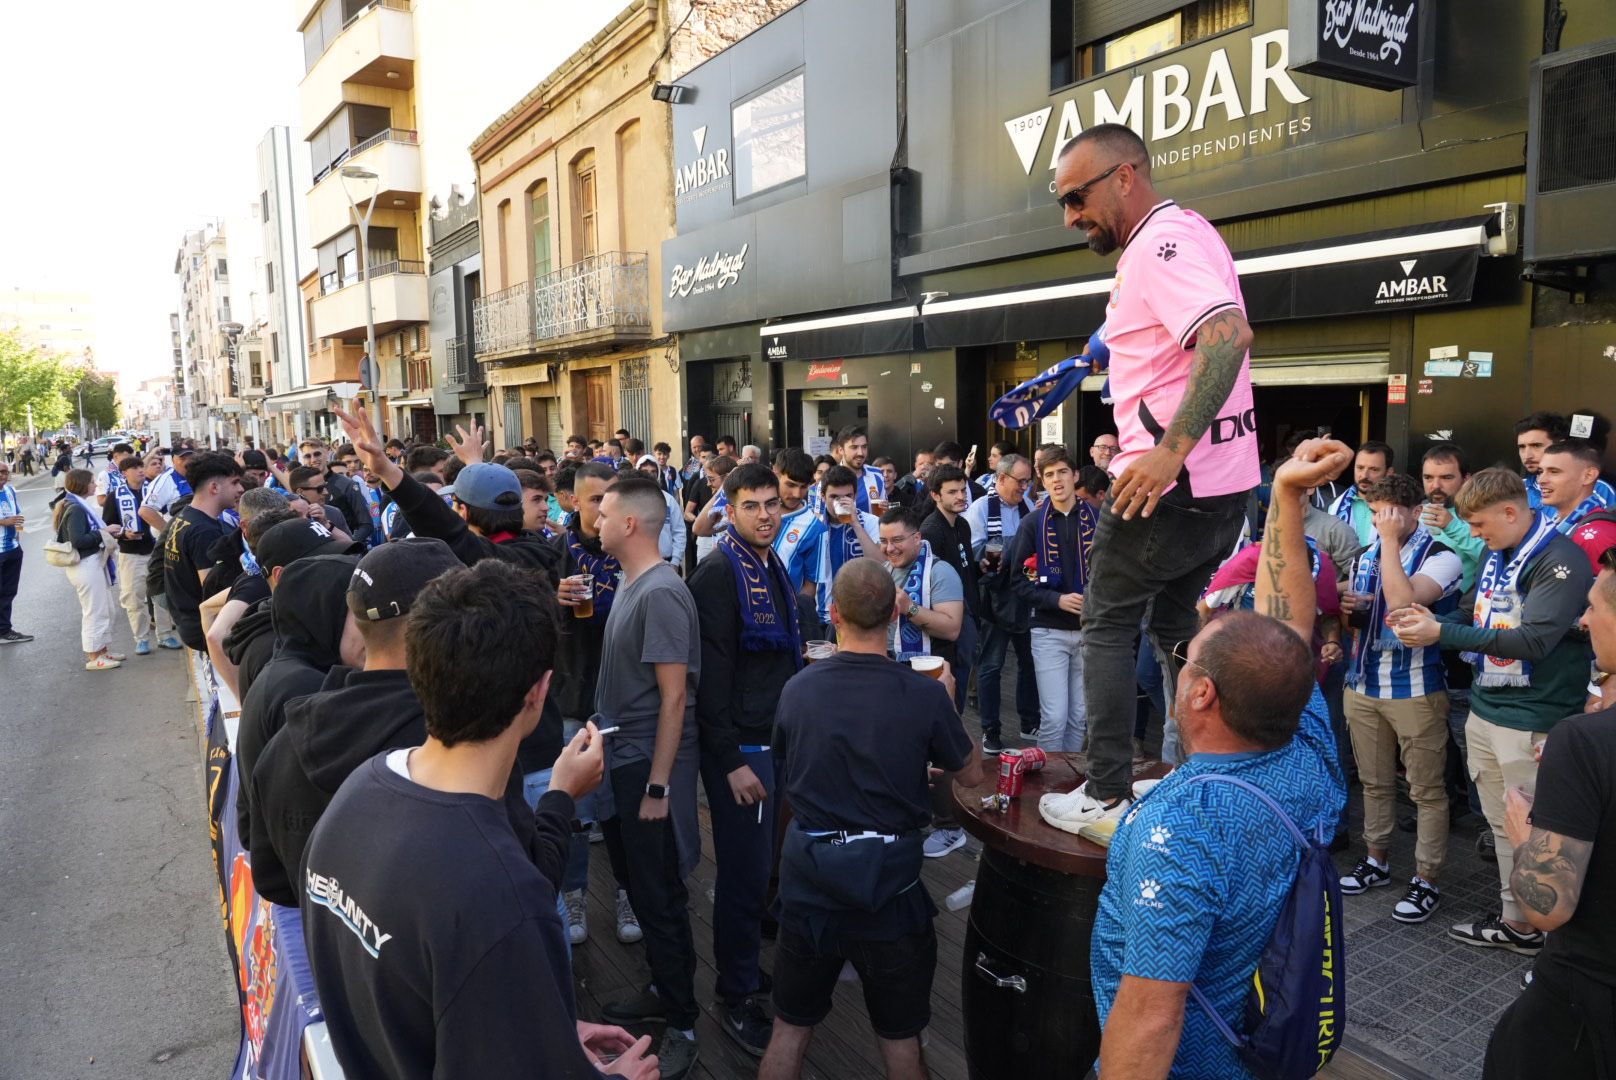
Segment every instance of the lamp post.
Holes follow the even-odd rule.
[[[339,171],[341,183],[360,233],[361,271],[365,292],[367,328],[365,364],[370,372],[373,405],[386,432],[385,419],[381,418],[377,388],[381,375],[376,359],[375,325],[371,276],[369,270],[368,227],[379,190],[379,175],[372,171],[358,166],[343,166]],[[350,181],[373,184],[362,217],[350,185]]]

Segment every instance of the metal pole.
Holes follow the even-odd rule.
[[[377,185],[378,192],[373,194],[360,224],[360,246],[363,253],[363,279],[365,294],[367,321],[367,361],[371,364],[373,408],[378,415],[377,422],[382,424],[382,430],[386,430],[385,421],[380,417],[379,386],[381,379],[380,365],[376,358],[375,324],[370,267],[370,253],[368,247],[368,226],[375,204],[380,185],[378,180]]]

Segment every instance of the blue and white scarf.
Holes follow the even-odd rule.
[[[14,517],[20,513],[20,502],[13,486],[8,483],[0,486],[0,517]],[[20,530],[15,526],[0,527],[0,553],[5,553],[20,548]]]
[[[777,604],[773,586],[778,586],[782,597],[794,596],[789,577],[779,558],[772,550],[761,556],[748,544],[729,531],[720,536],[716,545],[727,557],[732,567],[740,606],[741,626],[740,644],[746,652],[787,651],[800,662],[801,652],[797,614],[795,608],[783,612]]]
[[[244,535],[241,540],[242,554],[239,561],[244,573],[251,575],[262,576],[262,571],[248,545]]]
[[[1336,517],[1350,526],[1354,526],[1353,515],[1353,506],[1358,494],[1355,484],[1348,487],[1337,499],[1331,510]]]
[[[1371,597],[1365,628],[1359,635],[1353,672],[1354,685],[1361,685],[1365,664],[1371,652],[1386,652],[1405,647],[1385,623],[1386,603],[1383,592],[1381,563],[1382,537],[1377,533],[1375,540],[1358,559],[1354,575],[1353,592]],[[1406,575],[1412,578],[1422,564],[1435,539],[1426,527],[1421,523],[1402,545],[1400,561]]]
[[[567,547],[579,572],[590,575],[594,582],[594,610],[589,622],[604,623],[609,613],[621,571],[621,566],[616,558],[606,554],[597,557],[583,544],[575,522],[567,530]]]
[[[1072,512],[1078,518],[1079,550],[1074,553],[1063,552],[1059,542],[1058,517],[1048,501],[1034,512],[1037,517],[1036,582],[1039,587],[1062,593],[1085,593],[1091,552],[1098,525],[1098,516],[1087,502],[1078,498]],[[1075,559],[1067,560],[1066,554],[1075,555]],[[1068,576],[1068,561],[1072,564]]]
[[[64,496],[74,501],[86,514],[88,526],[91,531],[96,531],[102,528],[100,509],[83,496],[70,492],[64,491]],[[109,557],[104,560],[104,571],[109,584],[116,584],[116,559]],[[104,542],[102,551],[104,554],[106,546]]]
[[[1518,582],[1524,570],[1549,544],[1558,535],[1553,524],[1541,513],[1536,513],[1524,539],[1516,546],[1514,555],[1506,564],[1503,551],[1490,551],[1477,576],[1472,625],[1485,629],[1506,630],[1520,627],[1524,601]],[[1485,655],[1471,650],[1461,655],[1477,669],[1476,685],[1494,687],[1529,687],[1533,665],[1531,661]]]
[[[855,531],[851,525],[841,525],[832,517],[826,517],[826,530],[821,541],[820,556],[816,587],[816,601],[821,622],[830,623],[829,610],[832,587],[836,573],[848,562],[865,554]],[[872,516],[866,514],[864,523],[868,532]]]
[[[918,557],[910,566],[902,588],[915,606],[927,606],[930,597],[934,560],[929,542],[922,540]],[[906,654],[919,655],[931,655],[931,637],[906,615],[900,617],[897,629],[896,653],[901,657]]]
[[[119,473],[114,482],[109,479],[109,496],[114,498],[119,511],[120,521],[126,533],[137,533],[142,531],[144,526],[138,514],[140,499]]]
[[[1589,514],[1604,509],[1606,505],[1596,490],[1574,508],[1571,513],[1561,518],[1552,507],[1544,505],[1541,511],[1544,516],[1554,523],[1555,529],[1563,535],[1569,535],[1576,524]]]
[[[1003,507],[1003,502],[995,489],[987,495],[987,503],[988,507],[984,521],[986,536],[991,539],[1002,538],[1005,534],[1001,516]],[[1023,515],[1034,512],[1036,506],[1024,499],[1019,509]]]

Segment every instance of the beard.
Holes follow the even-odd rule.
[[[1099,256],[1109,255],[1119,247],[1114,231],[1095,223],[1093,232],[1088,233],[1088,246],[1093,253]]]

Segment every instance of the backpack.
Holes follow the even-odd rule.
[[[1244,1035],[1235,1033],[1193,984],[1189,992],[1259,1080],[1304,1080],[1317,1074],[1329,1061],[1342,1043],[1346,1021],[1345,923],[1338,874],[1328,851],[1328,835],[1322,823],[1310,841],[1272,797],[1251,783],[1232,776],[1210,773],[1194,776],[1190,782],[1224,782],[1248,790],[1272,810],[1303,850],[1297,876],[1254,973],[1245,1008]]]

